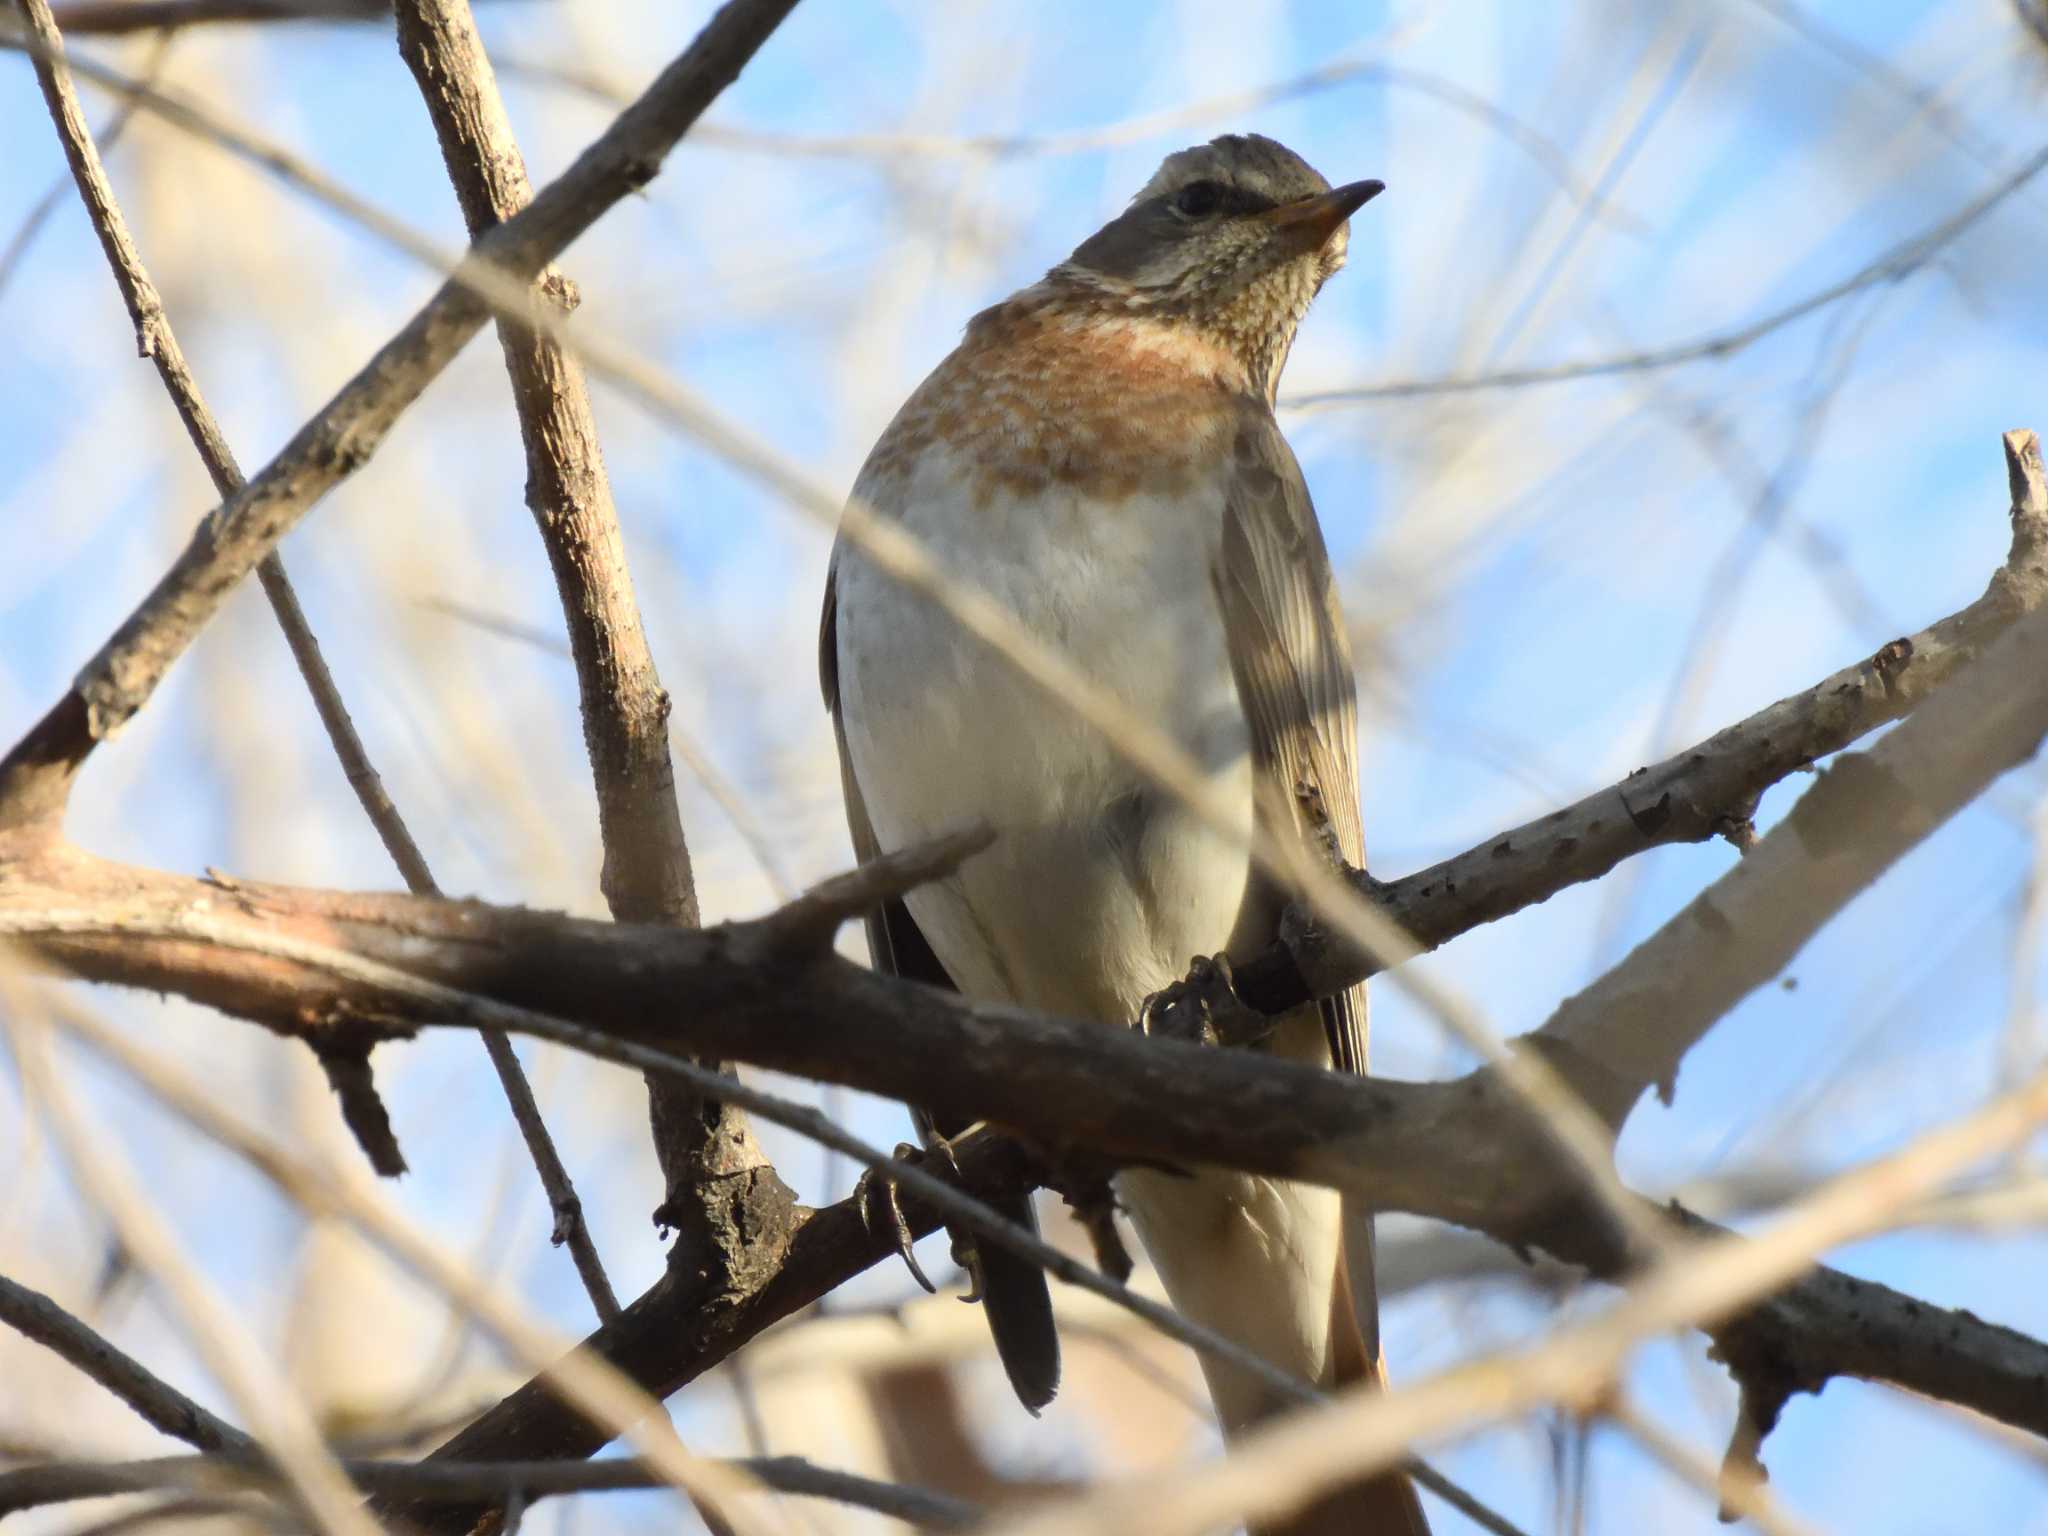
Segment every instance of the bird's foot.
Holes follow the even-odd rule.
[[[926,1292],[936,1294],[937,1288],[921,1268],[914,1254],[915,1235],[903,1210],[898,1182],[882,1168],[868,1168],[860,1177],[853,1193],[866,1230],[872,1235],[884,1224],[894,1240],[896,1251],[915,1280]],[[915,1164],[925,1161],[925,1150],[907,1143],[899,1143],[893,1151],[897,1160]],[[958,1172],[950,1148],[946,1148],[944,1156]]]
[[[1220,953],[1212,957],[1196,957],[1185,977],[1147,998],[1139,1010],[1138,1027],[1143,1033],[1205,1045],[1239,1042],[1263,1036],[1271,1024],[1244,1003],[1237,994],[1229,957]]]
[[[914,1279],[928,1293],[936,1295],[938,1288],[920,1266],[914,1251],[916,1237],[904,1212],[898,1182],[881,1169],[871,1168],[861,1175],[855,1194],[864,1224],[872,1235],[880,1222],[886,1224],[898,1254]],[[951,1141],[933,1134],[923,1147],[900,1142],[892,1153],[897,1160],[919,1165],[930,1161],[941,1163],[957,1178],[961,1170]],[[979,1302],[985,1293],[980,1255],[970,1235],[953,1231],[951,1257],[969,1278],[969,1289],[961,1299],[970,1303]]]
[[[1127,1281],[1133,1269],[1131,1258],[1114,1223],[1118,1207],[1111,1180],[1116,1168],[1111,1162],[1087,1151],[1071,1149],[1053,1161],[1048,1184],[1059,1191],[1090,1240],[1098,1269],[1120,1284]]]

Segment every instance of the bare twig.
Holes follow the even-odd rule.
[[[246,1458],[258,1455],[256,1442],[161,1379],[51,1298],[0,1275],[0,1319],[33,1342],[49,1349],[112,1392],[157,1430],[205,1451]]]
[[[661,686],[638,611],[581,364],[548,333],[501,310],[498,329],[526,453],[527,499],[552,567],[575,664],[586,744],[595,783],[604,856],[601,884],[610,910],[621,921],[697,924],[700,913],[668,748],[669,697]],[[395,8],[400,52],[421,88],[470,234],[476,240],[529,204],[531,183],[466,0],[401,0]],[[672,1078],[647,1082],[655,1146],[666,1184],[655,1219],[680,1231],[678,1261],[715,1284],[734,1260],[734,1228],[791,1220],[794,1202],[736,1112],[697,1100]],[[529,308],[567,311],[570,286],[551,266],[537,274]]]
[[[1313,410],[1382,399],[1403,399],[1535,386],[1673,367],[1709,359],[1724,359],[1863,288],[1908,277],[2048,168],[2048,148],[2044,148],[1954,213],[1895,244],[1845,278],[1755,320],[1679,343],[1610,357],[1473,374],[1403,380],[1282,396],[1282,408]]]
[[[34,61],[87,210],[136,325],[142,354],[150,356],[220,495],[231,498],[244,486],[241,471],[193,375],[111,190],[62,60],[46,0],[20,0],[32,31],[46,50]],[[273,550],[257,566],[259,579],[349,784],[411,891],[424,895],[439,894],[425,858],[370,760],[278,554]],[[601,1321],[616,1315],[619,1307],[582,1216],[579,1200],[509,1041],[492,1031],[481,1036],[555,1214],[554,1242],[567,1244]],[[346,1119],[380,1173],[396,1175],[406,1167],[362,1056],[329,1056],[322,1062],[341,1097]]]
[[[341,1463],[350,1480],[365,1493],[408,1499],[426,1507],[480,1500],[505,1501],[521,1495],[527,1503],[558,1495],[667,1488],[668,1479],[644,1460],[411,1463],[351,1457]],[[126,1493],[168,1489],[274,1488],[277,1480],[258,1463],[204,1456],[177,1456],[123,1462],[63,1462],[0,1473],[0,1518],[23,1509]],[[800,1457],[745,1457],[718,1463],[774,1491],[825,1500],[883,1514],[924,1528],[959,1530],[981,1520],[983,1512],[970,1503],[927,1489],[880,1481],[818,1466]]]
[[[132,1172],[104,1138],[90,1133],[68,1087],[52,1067],[48,1021],[20,1006],[22,988],[15,986],[4,1010],[6,1033],[23,1086],[49,1115],[56,1139],[80,1184],[103,1210],[138,1270],[163,1286],[199,1358],[228,1390],[319,1528],[336,1536],[377,1536],[377,1527],[365,1516],[306,1410],[239,1317],[182,1248],[167,1222],[135,1185]]]
[[[17,0],[32,37],[40,44],[32,62],[83,203],[134,324],[139,354],[152,361],[220,496],[231,499],[244,485],[241,471],[184,357],[157,290],[143,263],[107,178],[62,55],[62,42],[46,0]],[[417,851],[370,764],[279,558],[273,549],[257,566],[260,581],[350,782],[410,882],[413,875],[400,851],[418,861]],[[406,1166],[364,1058],[323,1055],[320,1061],[338,1095],[346,1121],[374,1167],[388,1177],[403,1173]]]
[[[75,35],[117,35],[158,28],[239,22],[318,21],[368,21],[390,13],[390,0],[68,0],[54,7],[57,22],[64,32]]]
[[[0,294],[4,292],[41,229],[61,203],[71,182],[68,175],[59,175],[37,201],[0,254]],[[141,103],[131,99],[123,101],[96,136],[96,143],[110,151],[126,131]],[[174,34],[167,30],[158,33],[138,78],[154,86],[167,58]]]
[[[1651,1272],[1602,1318],[1557,1333],[1533,1347],[1462,1365],[1414,1386],[1387,1391],[1353,1388],[1326,1409],[1291,1415],[1245,1437],[1220,1463],[1141,1480],[1085,1498],[1055,1503],[995,1528],[1005,1536],[1188,1536],[1230,1519],[1279,1515],[1333,1486],[1394,1463],[1407,1445],[1550,1401],[1581,1410],[1595,1409],[1635,1344],[1671,1327],[1710,1323],[1791,1280],[1827,1247],[1891,1225],[1905,1200],[1934,1188],[1963,1167],[2017,1143],[2048,1118],[2048,1072],[1960,1121],[1929,1134],[1900,1152],[1836,1179],[1753,1238],[1731,1238],[1696,1246]]]
[[[490,313],[465,280],[451,279],[338,395],[244,489],[206,519],[200,534],[61,698],[0,763],[0,827],[48,821],[60,813],[79,764],[139,709],[227,595],[311,506],[373,454],[399,416],[481,328]],[[478,242],[463,266],[527,281],[608,208],[650,179],[674,144],[793,8],[796,0],[731,0],[628,111],[522,213]]]

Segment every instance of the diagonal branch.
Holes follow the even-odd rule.
[[[242,1458],[259,1454],[255,1441],[158,1377],[51,1298],[0,1275],[0,1319],[32,1342],[49,1349],[112,1392],[157,1430],[202,1450]]]
[[[527,499],[552,567],[577,674],[584,734],[595,783],[604,856],[601,884],[613,917],[621,921],[697,924],[699,909],[668,749],[669,698],[661,686],[640,619],[582,366],[545,328],[501,311],[497,325],[525,450]],[[481,240],[531,201],[528,174],[466,0],[401,0],[396,9],[399,49],[420,87],[472,240]],[[736,1261],[735,1226],[789,1222],[794,1199],[767,1163],[743,1117],[727,1107],[703,1103],[672,1078],[648,1080],[656,1152],[666,1181],[656,1220],[680,1230],[675,1261],[706,1270],[708,1285]],[[538,274],[530,301],[534,319],[548,306],[564,312],[573,306],[573,287],[551,267]]]
[[[1976,601],[1913,635],[1893,640],[1872,655],[1627,778],[1429,868],[1385,884],[1360,876],[1360,887],[1424,952],[1575,885],[1601,878],[1626,859],[1659,846],[1728,837],[1743,848],[1755,837],[1751,820],[1766,789],[1907,714],[1979,656],[2020,616],[2048,604],[2048,486],[2044,486],[2040,444],[2033,432],[2015,430],[2004,437],[2012,535],[2007,557]],[[1284,924],[1284,945],[1236,969],[1239,994],[1262,1013],[1281,1013],[1314,996],[1331,995],[1379,971],[1380,966],[1298,911]]]
[[[62,42],[46,0],[18,0],[31,35],[41,47],[31,60],[81,198],[133,322],[139,354],[151,360],[219,495],[232,498],[245,484],[240,468],[185,359],[158,292],[141,259],[107,177],[62,55]],[[347,776],[394,855],[418,853],[373,770],[278,555],[273,550],[257,566],[260,581]],[[339,1096],[345,1119],[374,1167],[389,1177],[405,1172],[405,1163],[365,1061],[324,1055],[319,1058]],[[411,871],[400,856],[400,866],[411,884]]]
[[[217,489],[226,498],[243,487],[243,475],[186,361],[159,295],[140,258],[98,156],[66,68],[47,0],[20,0],[32,33],[44,47],[33,61],[82,198],[132,317],[141,353],[151,358]],[[349,783],[406,883],[415,894],[438,895],[428,864],[368,756],[278,554],[273,550],[258,565],[257,574]],[[582,1218],[581,1206],[512,1047],[501,1033],[485,1030],[482,1038],[555,1213],[555,1241],[566,1242],[601,1319],[615,1315],[619,1307]],[[378,1171],[390,1177],[406,1169],[365,1057],[328,1053],[320,1058],[341,1099],[345,1118]]]
[[[399,417],[484,325],[489,307],[460,275],[450,278],[435,295],[245,488],[208,516],[178,560],[30,732],[0,762],[0,829],[59,817],[78,768],[98,743],[115,733],[143,704],[235,586],[316,502],[372,456]],[[474,247],[462,267],[528,281],[605,211],[654,177],[668,152],[793,8],[796,0],[730,0],[644,94],[520,215],[495,229]]]

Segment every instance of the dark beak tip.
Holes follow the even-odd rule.
[[[1338,189],[1338,195],[1346,201],[1354,211],[1386,190],[1386,183],[1377,179],[1368,179],[1348,184]]]

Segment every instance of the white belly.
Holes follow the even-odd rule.
[[[839,676],[848,752],[881,848],[892,850],[982,820],[995,827],[999,840],[947,881],[912,892],[908,906],[937,956],[967,994],[1107,1021],[1128,1019],[1145,996],[1184,974],[1190,959],[1225,947],[1242,902],[1249,862],[1240,844],[1215,836],[1132,769],[1108,743],[930,604],[899,587],[847,544],[839,559]],[[1026,507],[1004,490],[979,507],[948,500],[945,466],[931,455],[897,498],[906,527],[1043,640],[1060,648],[1190,754],[1240,805],[1248,829],[1252,802],[1247,730],[1230,671],[1208,573],[1222,518],[1216,508],[1141,496],[1102,508],[1059,488]]]

